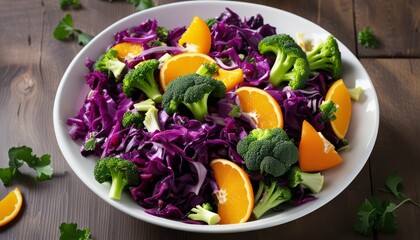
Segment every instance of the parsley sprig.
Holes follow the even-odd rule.
[[[60,8],[63,10],[65,10],[69,8],[77,9],[81,9],[82,5],[81,6],[80,0],[60,0]]]
[[[372,28],[369,26],[367,26],[362,29],[362,30],[358,32],[358,42],[363,46],[367,48],[376,48],[379,42],[375,36],[373,35]]]
[[[84,46],[94,37],[90,35],[89,35],[74,27],[72,15],[69,12],[58,24],[54,30],[53,35],[55,39],[62,40],[62,41],[67,40],[77,35],[78,39],[78,42],[80,46]]]
[[[359,206],[357,211],[358,219],[357,223],[355,225],[356,232],[366,236],[370,236],[377,232],[380,232],[388,234],[392,234],[396,232],[397,228],[397,224],[395,210],[404,204],[410,202],[420,208],[420,205],[401,192],[403,187],[402,182],[402,178],[395,171],[388,176],[385,182],[385,187],[380,189],[380,191],[391,193],[400,201],[398,204],[386,200],[382,201],[377,195],[373,196],[367,199],[361,204]]]
[[[19,168],[23,166],[26,163],[28,166],[36,171],[36,180],[41,181],[52,179],[53,169],[51,166],[51,158],[49,154],[45,154],[40,157],[32,154],[32,149],[26,146],[22,146],[20,147],[14,147],[10,148],[8,153],[9,157],[9,167],[5,168],[0,168],[0,179],[6,186],[10,184],[17,174],[20,174]]]
[[[59,228],[60,230],[60,240],[72,240],[76,239],[81,240],[91,240],[90,236],[91,236],[90,230],[89,228],[81,229],[77,229],[77,224],[75,223],[62,223]]]

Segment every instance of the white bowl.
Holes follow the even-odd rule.
[[[283,212],[269,214],[258,220],[240,224],[206,226],[208,225],[193,225],[157,217],[148,214],[126,193],[119,202],[108,199],[108,187],[98,183],[93,176],[93,171],[95,159],[82,157],[80,153],[80,142],[73,141],[69,136],[66,121],[69,117],[74,117],[82,104],[88,90],[83,75],[88,72],[84,64],[86,58],[96,59],[114,39],[113,34],[119,31],[136,25],[150,18],[156,18],[159,24],[171,28],[181,26],[188,26],[195,14],[204,19],[217,16],[228,7],[242,17],[251,17],[259,13],[264,17],[264,21],[276,27],[278,33],[287,33],[293,36],[298,32],[304,33],[306,37],[328,36],[328,32],[319,26],[303,18],[281,10],[261,5],[247,3],[226,1],[221,2],[213,1],[193,1],[164,5],[133,14],[113,24],[99,34],[77,54],[65,72],[58,88],[54,105],[53,120],[57,140],[62,153],[70,166],[83,183],[105,201],[116,208],[138,219],[157,225],[185,231],[219,233],[248,231],[266,228],[286,223],[304,216],[316,210],[333,199],[348,186],[362,169],[372,151],[377,135],[379,123],[379,108],[376,93],[368,74],[355,56],[339,41],[339,45],[342,55],[344,69],[343,78],[348,86],[361,86],[364,90],[364,95],[362,101],[354,103],[351,123],[347,137],[351,147],[349,151],[342,152],[344,163],[322,173],[325,175],[325,185],[323,189],[317,196],[317,200]]]

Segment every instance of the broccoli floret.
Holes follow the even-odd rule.
[[[138,111],[148,111],[150,108],[155,106],[155,102],[151,99],[149,97],[149,99],[133,104],[134,108]]]
[[[164,109],[168,114],[172,114],[179,110],[179,106],[182,104],[188,108],[196,119],[202,122],[204,121],[204,116],[208,114],[208,102],[209,98],[220,99],[224,97],[226,93],[226,88],[223,82],[212,78],[194,73],[178,77],[169,83],[163,96],[162,105]]]
[[[151,59],[145,61],[141,63],[135,68],[129,71],[125,76],[123,80],[123,84],[122,85],[124,94],[128,97],[133,98],[137,96],[139,90],[143,92],[147,97],[158,103],[162,102],[162,95],[156,82],[155,77],[155,72],[158,68],[159,64],[159,61],[155,59]]]
[[[245,161],[246,168],[250,171],[259,171],[262,173],[266,173],[276,177],[283,175],[290,169],[290,167],[298,161],[298,149],[289,138],[283,129],[279,128],[274,128],[272,129],[254,129],[245,137],[238,142],[237,147],[237,151]]]
[[[276,56],[273,66],[271,67],[269,81],[273,86],[279,86],[283,82],[288,82],[288,85],[293,89],[300,89],[304,87],[310,74],[310,69],[306,54],[298,44],[294,40],[292,37],[286,34],[276,34],[263,38],[258,45],[259,51],[262,55],[270,52],[275,54]]]
[[[219,67],[216,63],[203,63],[198,69],[196,72],[198,74],[210,77],[214,75],[218,75]]]
[[[259,183],[258,190],[254,197],[255,201],[253,210],[253,214],[256,219],[258,219],[264,214],[271,209],[285,202],[289,201],[292,197],[290,189],[286,187],[280,186],[278,182],[272,177],[267,183],[260,179]]]
[[[213,25],[217,23],[218,22],[216,18],[209,18],[205,20],[205,22],[209,28],[210,30],[213,26]]]
[[[158,109],[155,107],[153,106],[146,112],[145,117],[143,123],[146,128],[148,132],[153,132],[157,130],[159,131],[161,130],[160,127],[158,117]]]
[[[210,204],[208,203],[204,203],[201,205],[202,206],[198,205],[196,207],[191,209],[191,213],[188,214],[188,218],[193,220],[206,222],[209,225],[213,225],[219,223],[220,219],[221,219],[219,215],[216,213],[212,212],[212,208]]]
[[[349,93],[351,99],[355,101],[358,101],[364,90],[359,86],[360,87],[350,88],[347,89]]]
[[[123,128],[127,128],[133,125],[135,125],[136,128],[142,128],[143,126],[143,122],[145,118],[144,114],[143,114],[136,112],[128,111],[124,113],[122,120],[122,126]]]
[[[328,101],[323,101],[319,106],[319,108],[322,114],[321,119],[326,122],[328,122],[336,119],[336,117],[335,112],[336,112],[338,108],[336,104],[331,100],[326,100]]]
[[[117,57],[118,51],[114,49],[110,49],[105,53],[100,56],[93,66],[93,70],[98,70],[109,75],[110,75],[111,72],[115,78],[118,79],[121,75],[121,74],[125,67],[125,63],[119,61]]]
[[[307,53],[307,60],[309,61],[309,65],[311,70],[323,70],[331,73],[334,79],[339,79],[342,73],[342,62],[341,53],[337,42],[335,38],[331,35],[326,38],[326,40],[317,45],[311,52]]]
[[[111,187],[109,193],[109,198],[116,200],[120,199],[122,191],[129,186],[136,186],[139,182],[139,174],[137,170],[137,166],[130,161],[115,157],[108,157],[104,158],[101,158],[96,164],[94,168],[94,176],[96,180],[100,183],[111,182]]]
[[[295,187],[299,185],[300,184],[305,188],[309,189],[312,193],[319,193],[321,190],[323,186],[324,181],[324,177],[321,173],[317,172],[318,173],[313,173],[303,172],[299,167],[295,166],[290,170],[288,174],[289,184],[290,187]]]

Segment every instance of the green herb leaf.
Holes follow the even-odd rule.
[[[364,29],[358,32],[358,42],[363,46],[369,48],[376,48],[378,44],[378,40],[376,38],[373,34],[372,30],[370,26],[366,26]]]
[[[32,154],[32,149],[26,146],[19,147],[14,147],[10,148],[8,153],[9,157],[9,168],[0,168],[0,178],[4,185],[9,185],[19,171],[19,168],[26,163],[28,166],[36,171],[36,180],[41,181],[48,180],[52,178],[53,173],[53,169],[51,166],[51,158],[49,154],[45,154],[40,157]]]
[[[11,183],[11,182],[15,176],[16,171],[14,171],[14,168],[10,168],[11,167],[7,168],[0,168],[0,179],[6,187],[7,186]]]
[[[82,32],[81,31],[78,35],[78,43],[80,46],[84,46],[93,39],[93,36],[90,35]]]
[[[91,233],[89,228],[82,229],[77,229],[77,224],[73,223],[62,223],[59,228],[60,230],[60,240],[91,240],[90,237]]]
[[[80,9],[82,6],[79,0],[60,0],[60,6],[62,10],[65,10],[71,7],[74,9]]]
[[[58,24],[54,30],[53,34],[54,38],[55,38],[59,40],[66,40],[73,36],[74,36],[75,30],[73,24],[73,20],[71,14],[67,14]]]
[[[127,0],[127,2],[135,5],[136,6],[136,10],[141,11],[150,8],[154,7],[154,3],[153,0]]]
[[[396,205],[387,201],[386,200],[383,204],[383,211],[380,216],[378,220],[378,230],[384,233],[389,234],[395,233],[397,228],[396,217],[394,210],[396,209]]]
[[[355,230],[359,233],[366,236],[370,236],[374,233],[375,223],[377,219],[378,211],[377,207],[373,205],[377,205],[376,201],[380,200],[376,198],[370,199],[372,200],[366,199],[358,208],[357,214],[358,216],[358,221],[355,226]]]

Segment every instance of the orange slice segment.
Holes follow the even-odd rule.
[[[188,52],[195,52],[207,54],[210,52],[211,42],[211,33],[209,28],[205,21],[199,17],[195,16],[187,29],[181,37],[178,42],[181,45],[185,46]]]
[[[216,62],[211,57],[205,54],[199,53],[193,53],[185,52],[187,53],[182,53],[174,56],[165,61],[162,66],[160,70],[160,85],[164,90],[169,83],[169,82],[178,77],[186,74],[195,73],[200,66],[204,63],[209,63]]]
[[[212,77],[221,81],[225,84],[226,87],[226,91],[230,91],[234,89],[238,84],[244,81],[243,72],[240,68],[232,70],[227,70],[220,68],[219,67],[218,74],[213,76]]]
[[[133,43],[123,42],[124,43],[120,43],[112,47],[114,49],[118,51],[117,57],[120,61],[124,61],[125,60],[130,61],[132,60],[143,51],[142,45]]]
[[[254,87],[240,87],[234,92],[237,94],[239,102],[239,106],[242,112],[248,115],[255,123],[258,128],[270,129],[271,128],[283,128],[283,117],[282,112],[280,106],[276,100],[269,94],[265,91],[261,89]]]
[[[218,201],[218,213],[221,219],[219,223],[222,224],[232,224],[245,222],[250,218],[254,204],[254,196],[252,186],[249,178],[245,171],[232,161],[224,159],[216,159],[211,161],[210,166],[213,171],[215,179],[220,190],[216,194]]]
[[[352,110],[351,100],[349,92],[342,79],[340,79],[333,83],[333,84],[329,89],[326,95],[325,100],[331,100],[338,106],[337,110],[335,114],[337,119],[331,121],[331,126],[334,132],[338,138],[343,139],[345,138],[350,122],[351,118]]]
[[[324,170],[335,166],[341,163],[343,160],[340,155],[336,152],[335,147],[320,133],[316,131],[310,123],[305,120],[303,121],[301,140],[299,144],[299,167],[305,172],[311,172]]]
[[[20,191],[19,188],[15,188],[14,190],[10,192],[7,196],[0,201],[0,227],[5,225],[11,221],[17,216],[20,211],[23,201],[23,199]]]

